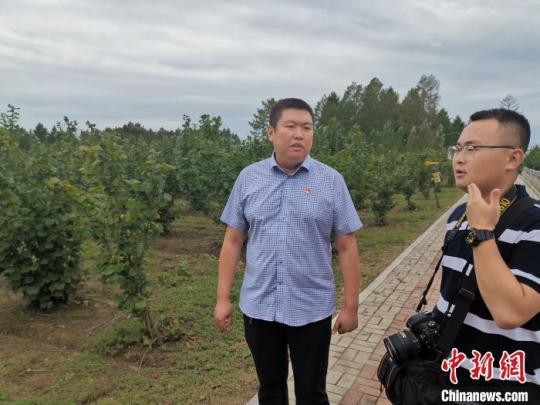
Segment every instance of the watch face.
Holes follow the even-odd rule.
[[[465,241],[469,244],[474,244],[476,238],[475,237],[474,231],[469,231],[465,238]]]

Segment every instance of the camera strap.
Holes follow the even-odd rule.
[[[466,217],[465,213],[463,213],[452,230],[449,231],[445,236],[445,240],[443,245],[441,249],[442,252],[438,261],[425,289],[419,302],[416,307],[415,311],[418,312],[422,310],[423,306],[427,305],[427,295],[432,285],[437,273],[440,268],[446,249],[449,243],[454,239],[458,232]],[[469,264],[470,258],[468,258],[465,267]]]
[[[421,310],[423,306],[427,305],[427,295],[431,287],[437,273],[441,265],[446,249],[450,243],[456,236],[466,218],[466,213],[464,212],[460,217],[453,228],[445,236],[444,244],[441,249],[442,253],[436,265],[433,273],[429,281],[415,310],[417,313]],[[507,223],[503,218],[508,218],[510,215],[502,215],[513,205],[517,198],[517,188],[515,185],[500,199],[500,207],[501,217],[494,231],[496,238],[498,238],[498,230],[506,228],[512,220],[512,215]],[[464,272],[472,258],[472,249],[471,252],[471,256],[467,258],[465,266],[462,270],[462,274]],[[526,209],[536,201],[528,196],[521,199],[530,199],[532,202],[522,209]],[[514,207],[514,213],[516,208]]]
[[[447,317],[451,307],[450,303],[445,315],[441,333],[437,343],[438,350],[445,354],[451,350],[471,305],[473,301],[478,293],[478,288],[474,271],[474,267],[472,267],[469,275],[466,274],[470,262],[472,262],[472,246],[471,253],[462,271],[462,283],[456,294],[454,294],[454,309],[450,317]],[[494,231],[496,242],[499,237],[513,222],[517,222],[518,218],[530,207],[537,202],[534,198],[526,196],[519,199],[510,201],[510,204],[504,206],[504,211]]]

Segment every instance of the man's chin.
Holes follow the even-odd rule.
[[[300,153],[296,154],[292,154],[288,156],[288,160],[296,165],[300,165],[305,159],[307,155],[308,154],[303,153]]]
[[[467,188],[470,183],[470,181],[466,181],[465,179],[455,179],[455,184],[458,189],[462,189],[461,190],[466,192],[467,190]]]

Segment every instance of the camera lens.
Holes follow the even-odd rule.
[[[422,352],[422,347],[420,342],[412,332],[408,330],[404,330],[389,336],[383,340],[386,347],[390,355],[398,365],[399,365],[411,359],[419,356]]]

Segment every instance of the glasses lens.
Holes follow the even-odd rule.
[[[453,159],[457,152],[457,148],[455,146],[451,146],[448,148],[447,155],[449,160],[453,160]]]

